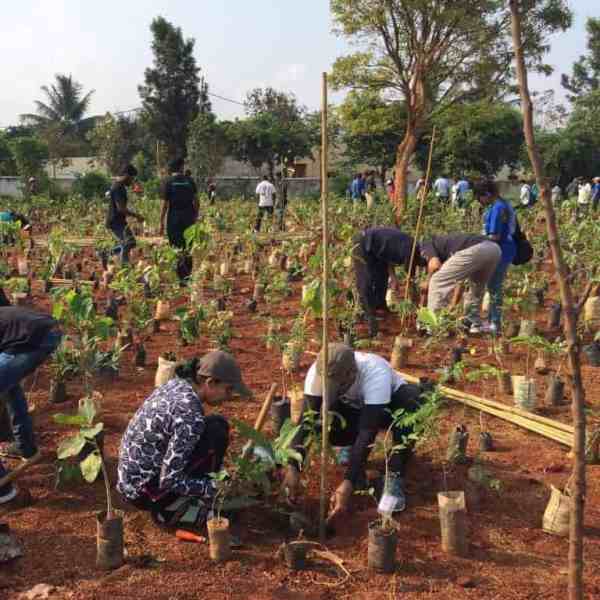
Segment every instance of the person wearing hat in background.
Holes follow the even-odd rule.
[[[500,244],[485,236],[466,233],[457,233],[444,236],[433,236],[430,240],[419,243],[420,255],[427,266],[428,280],[422,284],[422,289],[428,291],[427,304],[429,311],[435,312],[445,308],[449,303],[450,296],[459,281],[469,280],[470,284],[464,300],[466,320],[472,334],[481,333],[483,329],[480,315],[482,299],[487,283],[494,274],[502,256]]]
[[[190,277],[193,265],[191,255],[187,252],[184,231],[198,220],[199,208],[196,184],[192,178],[184,175],[184,160],[180,158],[173,160],[170,164],[171,176],[163,180],[161,184],[160,194],[162,201],[160,217],[160,236],[165,234],[165,220],[168,239],[171,246],[180,250],[180,254],[177,265],[177,275],[182,283]]]
[[[217,486],[210,474],[220,470],[229,440],[229,425],[224,417],[216,415],[204,416],[204,405],[217,406],[231,398],[234,392],[245,397],[252,395],[243,382],[239,365],[229,353],[214,351],[177,367],[175,377],[154,391],[144,402],[130,421],[122,439],[119,452],[117,490],[129,502],[140,509],[150,511],[155,522],[162,525],[175,525],[189,507],[189,502],[194,501],[198,515],[194,520],[197,525],[206,519]]]
[[[108,209],[106,219],[106,226],[119,242],[112,250],[112,255],[119,255],[122,266],[128,264],[130,251],[136,246],[136,240],[127,222],[127,217],[131,216],[141,222],[145,219],[139,214],[128,209],[128,202],[127,187],[131,185],[138,173],[136,168],[132,165],[128,164],[121,170],[121,174],[112,185],[110,189],[107,193],[108,205]],[[100,256],[105,264],[107,256]]]
[[[396,276],[394,269],[394,265],[402,265],[408,273],[414,241],[412,237],[395,228],[389,227],[375,227],[364,230],[354,238],[353,263],[357,288],[361,305],[369,323],[371,337],[377,334],[375,311],[379,309],[387,310],[386,295],[388,287],[388,278],[391,278],[393,288],[400,292],[401,285]],[[416,248],[412,273],[420,259]]]
[[[366,463],[378,432],[386,430],[392,424],[392,412],[402,409],[408,414],[416,412],[423,403],[420,386],[409,384],[396,372],[386,360],[376,354],[357,352],[340,342],[328,345],[328,408],[343,418],[332,416],[329,438],[330,444],[343,448],[345,456],[339,457],[340,464],[348,464],[343,481],[332,497],[332,508],[328,520],[331,524],[349,510],[353,492],[366,486]],[[403,446],[392,454],[389,461],[388,484],[380,500],[379,509],[384,512],[400,512],[406,508],[406,500],[404,480],[408,463],[413,454],[414,442],[408,438],[413,431],[412,427],[406,426],[392,430],[393,444]],[[304,389],[305,407],[320,413],[323,399],[322,364],[322,350],[306,375]],[[287,466],[283,486],[290,499],[294,500],[299,487],[299,466],[294,463]],[[298,451],[303,452],[302,444],[296,443]]]

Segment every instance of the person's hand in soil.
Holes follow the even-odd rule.
[[[336,521],[341,517],[346,516],[350,509],[351,499],[354,491],[352,483],[345,479],[340,486],[336,490],[331,499],[331,508],[330,513],[327,519],[327,525],[336,528]]]
[[[281,490],[282,494],[286,499],[289,504],[296,505],[300,491],[300,472],[294,465],[288,465],[286,469],[284,477],[282,481]]]

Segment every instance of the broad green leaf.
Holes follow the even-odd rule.
[[[94,427],[81,429],[80,433],[87,439],[91,440],[95,439],[98,434],[103,430],[103,423],[99,421]]]
[[[87,420],[83,416],[78,414],[70,415],[60,413],[53,415],[53,419],[55,423],[66,425],[74,425],[83,427],[83,426],[87,425]]]
[[[80,463],[81,471],[85,480],[89,483],[93,483],[97,478],[100,471],[101,470],[102,460],[98,451],[95,451],[90,454]]]
[[[263,446],[267,448],[271,448],[271,443],[265,436],[258,432],[253,428],[245,423],[236,419],[231,419],[234,425],[240,434],[242,436],[250,440],[259,446]]]
[[[60,444],[57,450],[57,456],[59,460],[61,460],[78,455],[86,444],[86,439],[80,433],[65,439]]]
[[[87,425],[91,426],[97,413],[97,407],[96,403],[92,397],[86,396],[79,400],[78,414],[84,418]]]

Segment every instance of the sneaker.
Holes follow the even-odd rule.
[[[389,476],[388,484],[380,500],[378,507],[378,512],[381,514],[390,514],[404,511],[406,507],[406,496],[404,488],[404,479],[398,476],[392,475]]]
[[[337,452],[337,461],[338,465],[346,466],[350,464],[351,456],[352,446],[346,446],[344,447],[340,447]]]
[[[482,333],[484,328],[483,324],[472,324],[469,328],[469,334],[473,335],[477,335]]]
[[[18,488],[10,483],[0,488],[0,506],[5,504],[13,500],[17,496],[18,492]]]
[[[32,498],[30,492],[25,489],[19,489],[16,485],[8,484],[10,487],[8,492],[4,496],[0,496],[0,516],[1,516],[10,511],[21,509],[31,505],[32,503]],[[6,487],[5,485],[2,489]]]

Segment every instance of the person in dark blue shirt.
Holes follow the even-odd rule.
[[[596,211],[600,202],[600,177],[595,177],[593,180],[591,201],[593,210]]]
[[[509,267],[516,255],[516,245],[513,237],[516,229],[516,218],[514,210],[510,203],[500,197],[497,185],[494,181],[487,181],[478,188],[479,201],[484,206],[490,206],[485,214],[484,221],[485,234],[500,245],[502,253],[502,257],[494,273],[488,282],[487,286],[490,297],[489,320],[489,327],[483,329],[493,333],[500,333],[502,320],[503,286],[505,277]]]

